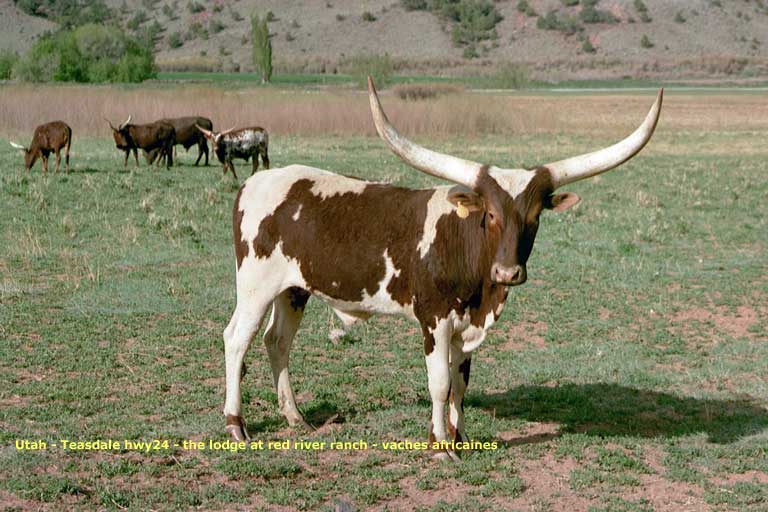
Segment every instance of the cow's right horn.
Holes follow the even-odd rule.
[[[660,89],[655,101],[642,124],[631,134],[624,139],[606,148],[589,153],[547,164],[546,166],[550,171],[555,188],[605,172],[622,164],[638,153],[647,143],[653,134],[659,118],[663,97],[663,89]]]
[[[133,115],[129,115],[125,122],[122,123],[119,127],[120,130],[122,130],[126,125],[130,123],[132,116]]]
[[[375,126],[378,133],[394,153],[411,166],[430,175],[444,179],[475,189],[481,167],[481,164],[430,150],[415,144],[403,137],[390,123],[381,106],[372,78],[368,76],[369,100]]]
[[[17,148],[15,149],[25,150],[26,152],[26,148],[22,145],[19,144],[12,141],[9,141],[12,147]]]

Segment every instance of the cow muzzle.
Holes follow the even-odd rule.
[[[494,283],[509,286],[515,286],[523,284],[527,279],[527,272],[525,266],[519,265],[510,266],[508,267],[494,262],[491,269],[491,278]]]

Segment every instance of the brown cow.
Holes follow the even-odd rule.
[[[160,119],[158,122],[163,122],[173,126],[176,133],[176,145],[182,145],[186,151],[196,144],[199,152],[195,165],[197,166],[203,155],[205,156],[205,166],[209,166],[209,150],[206,137],[198,130],[197,125],[211,131],[213,127],[212,121],[208,118],[196,116],[191,117],[171,118]],[[148,156],[149,164],[153,163],[155,159],[158,155],[163,156],[165,154],[158,150],[153,150]]]
[[[14,142],[9,142],[13,147],[24,151],[25,159],[25,167],[28,172],[36,161],[38,157],[42,158],[42,172],[48,172],[48,158],[51,152],[55,152],[56,156],[56,163],[55,172],[58,172],[60,164],[60,150],[65,147],[65,162],[67,173],[69,170],[69,156],[72,137],[72,131],[70,127],[62,121],[54,121],[38,126],[34,132],[32,141],[28,149]]]
[[[260,127],[253,127],[236,129],[232,128],[223,132],[214,132],[199,125],[197,127],[212,144],[214,153],[223,165],[223,174],[226,174],[228,167],[232,171],[234,178],[237,179],[235,168],[232,161],[235,157],[247,160],[253,157],[252,168],[252,175],[256,173],[258,166],[258,159],[260,155],[266,169],[270,168],[268,153],[268,144],[269,140],[267,131]]]
[[[225,331],[226,395],[224,410],[228,432],[238,441],[248,437],[241,411],[240,388],[244,356],[270,305],[272,310],[264,336],[281,411],[291,426],[304,424],[291,388],[288,370],[289,352],[307,301],[312,294],[331,306],[346,326],[377,313],[406,315],[421,324],[432,408],[428,439],[436,457],[456,459],[455,449],[468,448],[464,424],[463,400],[470,373],[471,353],[483,343],[487,330],[500,316],[509,288],[526,282],[526,264],[532,250],[542,211],[565,211],[581,200],[574,192],[554,192],[562,186],[608,171],[633,157],[651,138],[661,109],[662,91],[641,126],[627,138],[607,148],[530,169],[502,169],[431,151],[407,140],[388,122],[369,78],[369,96],[377,132],[396,154],[415,169],[448,180],[454,185],[418,190],[349,178],[320,169],[296,165],[259,173],[245,181],[238,194],[233,210],[237,306]]]
[[[116,128],[107,120],[113,132],[113,137],[117,148],[125,152],[124,166],[126,166],[131,151],[133,151],[137,166],[139,166],[137,149],[141,149],[149,154],[154,150],[161,150],[160,158],[166,158],[166,167],[170,168],[173,164],[173,148],[176,137],[174,127],[168,123],[156,122],[141,125],[129,124],[132,116],[129,116],[126,121]]]

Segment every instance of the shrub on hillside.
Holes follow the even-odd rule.
[[[104,0],[15,0],[16,6],[25,13],[49,19],[58,23],[66,28],[70,28],[89,23],[103,23],[113,18],[115,13],[106,5]]]
[[[544,16],[537,19],[537,28],[545,30],[555,30],[571,35],[583,31],[584,29],[579,23],[577,19],[568,15],[558,16],[556,11],[550,11]]]
[[[150,48],[116,28],[92,24],[41,38],[33,46],[16,64],[13,69],[13,76],[24,81],[41,82],[54,81],[95,82],[140,82],[156,75],[154,57]]]
[[[530,17],[534,17],[538,15],[537,14],[533,7],[529,4],[527,0],[519,0],[517,7],[517,11],[525,14]]]
[[[494,39],[498,37],[495,30],[496,24],[503,19],[491,0],[400,0],[401,6],[408,11],[419,10],[427,10],[437,15],[448,19],[453,23],[452,34],[453,43],[459,46],[468,46],[483,40]]]
[[[400,0],[400,4],[406,11],[423,10],[428,10],[428,4],[426,0]]]
[[[647,49],[652,48],[654,45],[646,34],[643,34],[640,43],[641,47]]]
[[[596,6],[599,0],[584,0],[582,9],[579,14],[580,19],[585,23],[590,23],[594,24],[599,23],[618,23],[619,20],[609,11],[597,9]]]

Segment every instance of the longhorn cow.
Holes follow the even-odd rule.
[[[471,357],[501,313],[510,286],[522,285],[527,279],[526,268],[543,210],[562,212],[581,200],[572,192],[555,192],[565,185],[603,173],[629,160],[646,145],[656,126],[662,102],[663,89],[639,128],[626,138],[610,147],[529,169],[502,169],[435,152],[410,142],[391,125],[381,107],[374,85],[369,77],[369,99],[377,132],[395,154],[415,169],[449,181],[454,185],[418,190],[358,180],[311,167],[295,165],[260,173],[248,179],[241,187],[234,204],[233,223],[236,264],[236,308],[224,333],[226,373],[225,428],[237,441],[249,438],[241,411],[241,382],[244,356],[269,307],[273,306],[264,337],[281,411],[291,426],[305,425],[289,381],[288,355],[308,298],[313,295],[328,303],[346,326],[377,313],[403,314],[421,325],[432,409],[427,438],[436,458],[457,458],[450,442],[467,442],[462,401],[469,381]],[[448,423],[444,418],[448,403]]]
[[[116,128],[107,120],[113,132],[113,137],[117,148],[125,152],[124,165],[126,167],[129,156],[132,150],[138,167],[138,148],[150,155],[155,151],[160,151],[160,158],[166,158],[166,167],[170,168],[173,164],[173,149],[176,139],[176,135],[174,127],[166,122],[161,121],[145,124],[130,124],[131,115]]]
[[[247,160],[252,157],[252,175],[256,173],[258,166],[258,159],[260,155],[266,169],[270,168],[268,153],[268,134],[266,130],[260,127],[241,128],[239,129],[231,128],[222,132],[214,132],[198,124],[197,129],[211,142],[214,152],[219,160],[223,165],[223,174],[226,174],[228,168],[232,170],[233,177],[237,179],[235,168],[232,161],[235,157]]]
[[[14,142],[9,142],[13,147],[24,151],[25,161],[25,167],[28,172],[39,157],[42,158],[42,172],[48,172],[48,160],[50,153],[55,152],[56,156],[56,163],[55,172],[58,172],[61,159],[60,152],[63,147],[65,150],[65,160],[66,170],[69,171],[69,156],[72,137],[72,130],[64,121],[55,121],[39,125],[35,130],[29,148]]]

